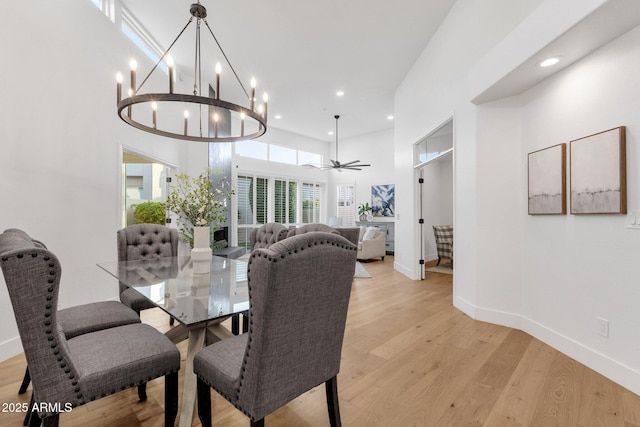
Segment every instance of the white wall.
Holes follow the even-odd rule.
[[[628,198],[630,210],[639,209],[638,195],[637,100],[640,95],[640,80],[635,72],[640,64],[640,28],[628,33],[521,95],[477,106],[470,103],[467,82],[468,73],[478,59],[528,13],[513,1],[492,2],[492,11],[501,11],[502,16],[476,16],[480,2],[459,0],[396,93],[395,161],[397,182],[404,191],[411,190],[411,146],[452,112],[454,117],[454,177],[456,242],[455,249],[454,305],[474,318],[520,328],[635,392],[640,394],[640,344],[638,340],[640,291],[637,285],[640,233],[625,229],[625,215],[571,216],[527,216],[527,153],[621,125],[627,125]],[[415,227],[414,199],[397,194],[400,218],[396,224],[397,239],[409,239]],[[418,246],[401,245],[396,248],[396,268],[411,277],[417,278],[415,263]],[[610,338],[597,336],[597,316],[610,320]]]
[[[361,171],[352,171],[346,170],[339,172],[332,170],[323,172],[329,177],[329,217],[335,216],[337,209],[337,200],[336,187],[340,184],[354,183],[356,192],[355,202],[356,206],[369,202],[371,206],[371,185],[382,185],[395,184],[393,161],[394,152],[393,139],[393,127],[385,130],[371,133],[339,141],[339,161],[344,162],[358,160],[362,163],[372,165],[368,167],[363,167]],[[375,217],[373,221],[395,221],[394,217]],[[330,159],[335,159],[335,141],[330,146]]]
[[[640,343],[637,333],[640,328],[640,288],[637,281],[640,276],[640,232],[626,228],[626,215],[594,215],[532,216],[522,215],[524,232],[522,284],[523,317],[528,320],[527,329],[574,357],[626,386],[636,393],[640,393]],[[627,193],[629,210],[639,210],[639,171],[640,165],[638,144],[640,132],[637,111],[637,101],[640,97],[640,80],[637,71],[640,66],[640,28],[636,28],[554,77],[532,89],[520,97],[522,116],[521,161],[530,152],[622,125],[626,125]],[[597,335],[597,316],[610,321],[610,335],[608,339]],[[520,188],[526,189],[525,165],[521,165]],[[524,198],[521,205],[526,209]]]
[[[57,1],[36,0],[26,4],[19,2],[4,2],[0,16],[0,30],[3,55],[6,60],[0,70],[4,101],[0,106],[0,193],[4,205],[0,212],[0,229],[21,228],[44,242],[60,259],[63,269],[59,306],[63,307],[97,300],[117,298],[117,282],[96,267],[96,262],[116,259],[116,232],[120,227],[120,166],[122,144],[177,165],[185,163],[185,145],[165,138],[152,137],[125,124],[116,116],[116,71],[126,71],[129,59],[134,53],[142,69],[150,69],[136,49],[99,10],[88,1],[67,0]],[[22,351],[4,279],[0,280],[0,361]]]

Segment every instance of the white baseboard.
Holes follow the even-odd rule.
[[[398,271],[406,276],[412,280],[419,280],[420,278],[419,276],[415,278],[416,274],[413,269],[409,268],[394,261],[394,269]]]
[[[0,361],[4,361],[14,356],[23,352],[23,349],[21,341],[19,337],[15,337],[1,343],[0,344]]]
[[[501,325],[521,330],[579,362],[626,388],[636,394],[640,395],[640,372],[617,361],[585,345],[540,324],[528,318],[519,315],[478,307],[459,297],[454,297],[453,305],[473,319]]]

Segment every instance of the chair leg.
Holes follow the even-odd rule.
[[[231,331],[233,335],[239,335],[240,327],[240,314],[235,313],[237,314],[233,314],[231,318],[231,322],[232,326],[231,327]]]
[[[146,387],[147,384],[145,383],[138,385],[138,391],[139,401],[142,402],[146,401],[147,400]]]
[[[39,418],[37,414],[33,411],[34,405],[34,396],[32,392],[29,405],[28,410],[23,421],[23,426],[30,426],[31,424],[31,418],[34,417]]]
[[[29,417],[29,422],[28,426],[31,427],[40,427],[42,423],[42,419],[39,416],[37,412],[33,412]]]
[[[178,371],[165,376],[165,426],[174,426],[176,417],[178,412]]]
[[[264,427],[264,418],[256,421],[251,421],[250,426],[253,427]]]
[[[171,317],[170,316],[170,320],[169,322],[170,326],[173,326],[175,322],[175,318]]]
[[[48,417],[44,418],[43,426],[46,427],[58,427],[59,425],[59,415],[60,414],[56,413]]]
[[[198,414],[202,427],[212,427],[211,408],[211,391],[209,386],[199,378],[197,380],[197,396]]]
[[[442,258],[438,257],[438,261],[436,265],[437,267],[440,263],[441,259]]]
[[[328,409],[330,423],[331,427],[341,427],[341,421],[340,417],[338,397],[337,382],[337,377],[335,376],[325,382],[326,388],[326,394]]]
[[[243,312],[242,315],[242,320],[243,318],[242,325],[242,329],[243,333],[247,333],[249,329],[249,317],[248,312]]]
[[[18,393],[20,394],[24,394],[27,390],[28,386],[30,382],[30,375],[28,367],[27,367],[25,371],[24,377]]]

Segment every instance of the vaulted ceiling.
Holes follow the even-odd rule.
[[[334,137],[328,134],[334,127],[334,114],[341,114],[340,138],[345,138],[385,129],[394,125],[386,116],[393,115],[393,98],[395,90],[450,10],[456,0],[399,0],[392,2],[377,0],[327,0],[314,2],[294,0],[200,0],[208,11],[207,21],[245,86],[254,74],[258,80],[258,93],[265,89],[269,94],[269,126],[321,140],[332,141]],[[168,47],[188,21],[191,0],[123,0],[124,5],[163,48]],[[171,53],[179,68],[193,70],[194,54],[193,45],[178,49],[178,43]],[[215,48],[204,47],[205,39],[213,39],[203,26],[203,75],[206,70],[205,55]],[[228,70],[223,78],[232,79]],[[186,33],[182,38],[195,39]],[[344,96],[338,96],[337,91],[344,91]],[[216,58],[221,58],[218,52],[213,52]]]

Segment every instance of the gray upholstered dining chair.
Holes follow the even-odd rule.
[[[288,238],[293,236],[311,232],[323,232],[327,233],[340,234],[338,230],[334,228],[324,224],[320,223],[311,223],[295,228],[288,229],[286,232],[280,232],[278,240],[282,240],[284,238]]]
[[[303,393],[325,382],[331,426],[340,426],[337,386],[337,377],[340,367],[341,352],[348,306],[355,267],[356,247],[341,235],[319,232],[309,232],[282,240],[268,248],[256,249],[251,254],[248,271],[248,281],[250,304],[248,333],[215,343],[199,351],[194,357],[194,371],[198,378],[198,413],[203,426],[211,426],[211,387],[250,418],[252,427],[263,425],[266,416]]]
[[[135,323],[140,323],[139,316],[132,310],[121,303],[116,301],[102,301],[70,307],[57,311],[58,322],[67,339],[70,339],[83,334],[118,326]],[[19,229],[7,229],[4,233],[14,234],[16,237],[31,240],[36,247],[47,249],[45,245],[40,241],[32,239],[27,233]],[[25,371],[25,375],[19,390],[19,394],[26,393],[30,380],[30,375],[28,366]],[[143,401],[146,397],[143,389],[140,397]]]
[[[279,233],[283,230],[287,230],[287,227],[279,223],[268,223],[256,228],[252,229],[250,235],[250,250],[252,251],[257,248],[267,248],[278,241]]]
[[[134,224],[126,227],[117,231],[117,245],[118,261],[126,261],[150,259],[168,257],[175,257],[178,253],[178,230],[157,224]],[[120,298],[121,302],[134,310],[138,313],[143,310],[156,307],[148,299],[126,285],[120,282]],[[173,325],[175,319],[171,318],[169,323]]]
[[[161,376],[165,376],[165,425],[173,425],[177,413],[178,401],[178,372],[180,365],[180,353],[172,342],[164,335],[150,326],[138,322],[80,335],[70,339],[66,338],[59,321],[57,307],[61,273],[61,265],[55,254],[35,242],[27,236],[13,232],[5,232],[0,235],[0,264],[11,301],[25,355],[33,384],[33,402],[45,403],[47,407],[38,405],[38,417],[31,417],[30,425],[39,425],[42,418],[45,426],[58,426],[59,413],[46,411],[66,410],[151,380]]]

